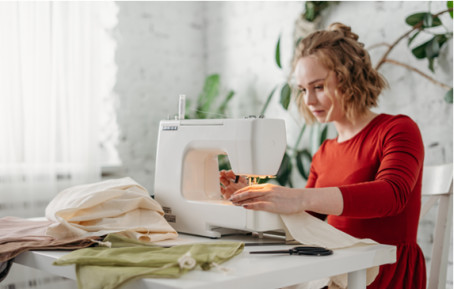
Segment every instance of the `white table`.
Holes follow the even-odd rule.
[[[349,289],[358,289],[366,288],[366,269],[372,267],[395,262],[396,258],[396,247],[387,245],[373,245],[361,247],[335,250],[333,255],[320,257],[311,256],[281,255],[250,255],[250,251],[285,249],[291,248],[291,245],[263,245],[259,246],[246,246],[243,252],[239,255],[221,265],[230,271],[224,272],[218,270],[204,271],[198,269],[190,272],[177,279],[152,279],[148,278],[133,280],[124,285],[121,289],[196,289],[215,289],[266,288],[274,289],[331,276],[348,273]],[[64,251],[29,251],[17,256],[14,262],[20,264],[65,277],[76,280],[74,266],[53,266],[51,262],[68,253]],[[203,242],[215,242],[216,240],[180,234],[178,243]]]

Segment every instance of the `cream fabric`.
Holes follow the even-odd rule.
[[[47,228],[47,234],[56,238],[62,238],[86,236],[99,236],[116,232],[120,232],[127,237],[150,242],[158,241],[177,237],[177,233],[167,222],[163,217],[164,213],[160,204],[151,198],[147,190],[130,178],[115,179],[72,187],[61,191],[48,205],[45,212],[46,217],[55,223]]]
[[[303,244],[325,247],[331,249],[336,249],[377,244],[376,242],[370,239],[357,239],[337,229],[325,222],[303,211],[302,213],[289,215],[280,215],[291,237],[292,238]],[[347,288],[347,274],[335,276],[333,277],[288,287],[288,289],[318,289],[327,285],[331,288]],[[367,269],[367,277],[366,283],[368,285],[374,281],[379,271],[379,267],[378,266]]]

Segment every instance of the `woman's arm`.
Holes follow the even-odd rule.
[[[421,180],[421,175],[424,158],[424,147],[421,135],[415,122],[405,116],[396,116],[381,129],[381,139],[378,143],[381,154],[380,163],[374,180],[370,181],[344,185],[339,186],[343,196],[344,204],[343,216],[357,218],[376,218],[400,214],[406,207],[409,201],[415,198],[420,200]]]
[[[321,188],[310,188],[300,189],[290,188],[269,184],[249,186],[236,191],[229,199],[236,205],[242,206],[247,209],[260,210],[281,214],[289,214],[298,213],[304,211],[310,211],[322,214],[339,215],[343,212],[343,198],[341,192],[337,187]]]

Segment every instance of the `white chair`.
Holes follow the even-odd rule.
[[[421,210],[421,218],[428,212],[430,208],[436,204],[438,200],[438,213],[434,231],[432,253],[430,269],[428,267],[428,289],[439,289],[446,288],[448,258],[450,246],[450,240],[452,229],[453,173],[453,163],[443,165],[431,166],[424,166],[422,185],[422,196],[426,199]]]

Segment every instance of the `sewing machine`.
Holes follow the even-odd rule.
[[[226,228],[252,232],[283,231],[285,228],[279,215],[261,211],[246,210],[242,207],[233,205],[230,201],[223,199],[220,190],[218,156],[227,154],[233,172],[237,175],[258,178],[276,175],[286,149],[286,133],[284,120],[249,117],[244,119],[230,119],[166,120],[160,122],[157,150],[154,194],[156,199],[163,207],[167,221],[179,232],[215,238],[221,237],[222,228]]]

